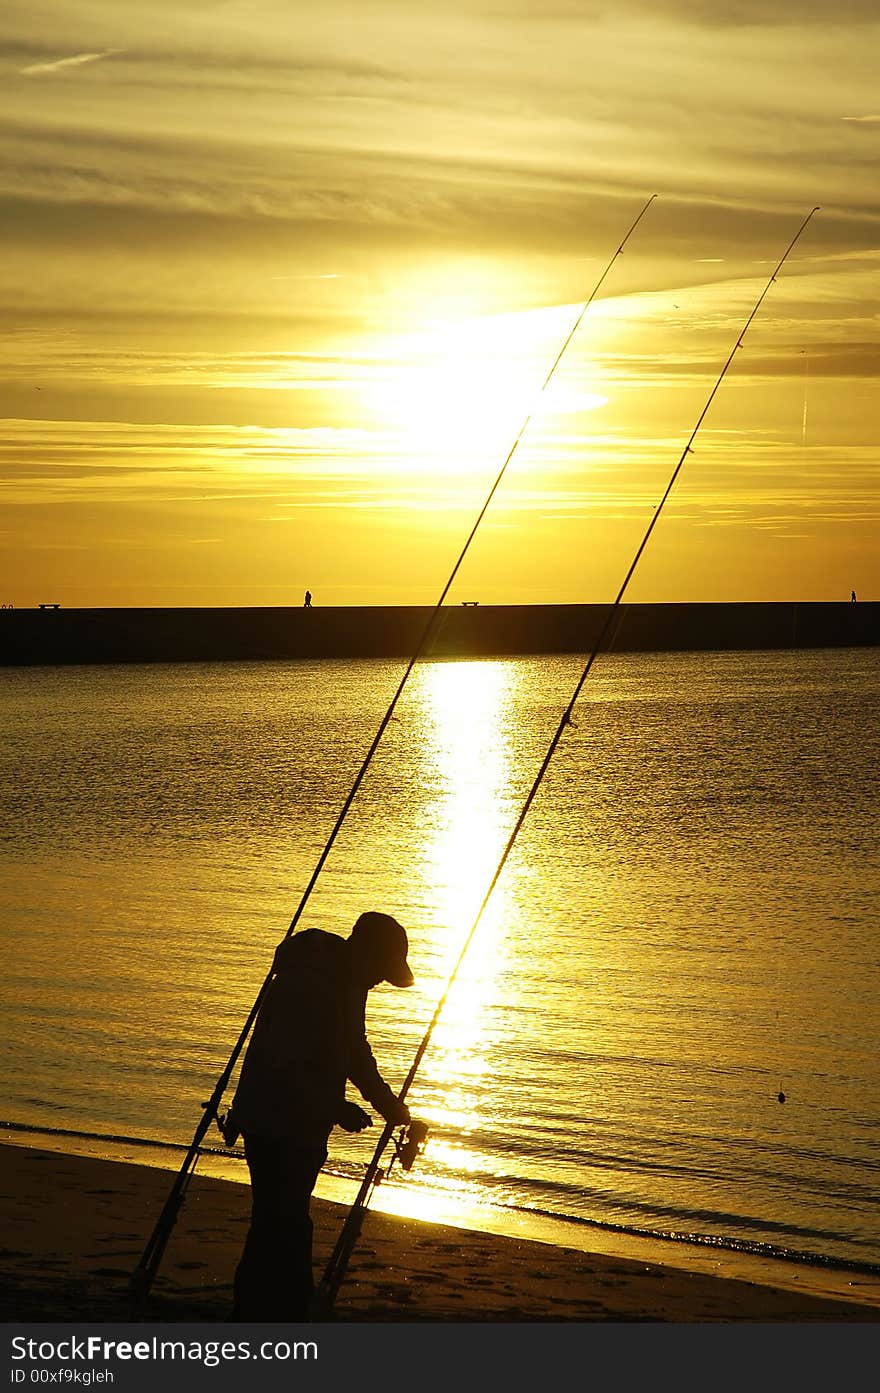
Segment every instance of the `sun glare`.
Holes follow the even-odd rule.
[[[420,460],[425,468],[441,467],[444,473],[469,472],[477,465],[501,461],[528,417],[545,424],[555,416],[591,411],[605,404],[608,398],[563,374],[544,392],[542,387],[562,338],[577,316],[571,305],[546,309],[457,319],[425,317],[426,327],[419,333],[394,340],[380,348],[388,372],[363,388],[363,408],[399,436],[401,453],[413,466]]]

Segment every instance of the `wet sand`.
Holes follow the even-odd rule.
[[[531,1241],[370,1213],[336,1304],[338,1321],[880,1322],[880,1280],[838,1277],[839,1290],[852,1290],[852,1299],[817,1294],[813,1269],[795,1274],[795,1290],[773,1286],[770,1267],[761,1281],[743,1280],[657,1263],[596,1254]],[[170,1173],[156,1168],[11,1145],[0,1145],[3,1268],[0,1291],[4,1321],[128,1321],[128,1281],[171,1185]],[[143,1317],[155,1321],[223,1321],[229,1312],[232,1277],[248,1225],[249,1187],[195,1174]],[[315,1199],[315,1266],[319,1273],[346,1212],[338,1205]]]

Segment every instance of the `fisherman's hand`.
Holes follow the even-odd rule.
[[[225,1113],[217,1116],[217,1124],[226,1146],[232,1149],[240,1135],[240,1131],[231,1108]]]
[[[348,1133],[358,1133],[372,1125],[372,1121],[369,1115],[357,1105],[348,1101],[344,1101],[341,1106],[336,1120],[338,1125]]]
[[[411,1119],[409,1110],[405,1103],[395,1099],[393,1103],[384,1114],[386,1121],[394,1125],[405,1125],[409,1123]]]

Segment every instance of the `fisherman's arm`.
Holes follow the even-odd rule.
[[[366,1037],[362,1010],[351,1010],[351,1028],[349,1036],[349,1066],[348,1077],[364,1097],[386,1121],[396,1125],[408,1123],[410,1119],[409,1109],[399,1100],[381,1075]]]

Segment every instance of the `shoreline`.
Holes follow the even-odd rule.
[[[393,1215],[376,1209],[369,1213],[334,1315],[338,1321],[880,1321],[880,1277],[715,1250],[687,1251],[690,1245],[622,1237],[609,1254],[605,1236],[587,1232],[583,1246],[564,1246],[523,1236]],[[5,1273],[1,1286],[5,1320],[128,1320],[127,1283],[169,1189],[169,1171],[138,1162],[79,1155],[4,1140],[0,1145],[3,1184]],[[149,1321],[224,1320],[228,1311],[233,1273],[248,1224],[249,1185],[196,1172],[144,1315]],[[344,1206],[318,1196],[313,1203],[316,1275],[320,1272],[344,1217]]]
[[[880,1300],[880,1265],[819,1254],[791,1254],[752,1249],[713,1235],[687,1236],[661,1232],[637,1231],[583,1218],[526,1208],[466,1204],[445,1192],[421,1185],[418,1180],[396,1179],[374,1190],[370,1209],[391,1217],[440,1224],[465,1231],[519,1239],[558,1248],[623,1258],[724,1277],[742,1278],[796,1290],[803,1289],[805,1272],[811,1274],[808,1284],[813,1291],[851,1300],[853,1286],[862,1286]],[[173,1144],[147,1138],[55,1129],[6,1123],[0,1126],[0,1144],[146,1167],[173,1177],[186,1152],[186,1143]],[[198,1166],[199,1175],[245,1187],[249,1184],[244,1153],[218,1147],[201,1150]],[[325,1169],[319,1175],[314,1195],[346,1212],[354,1200],[359,1182],[357,1176],[347,1176]]]

